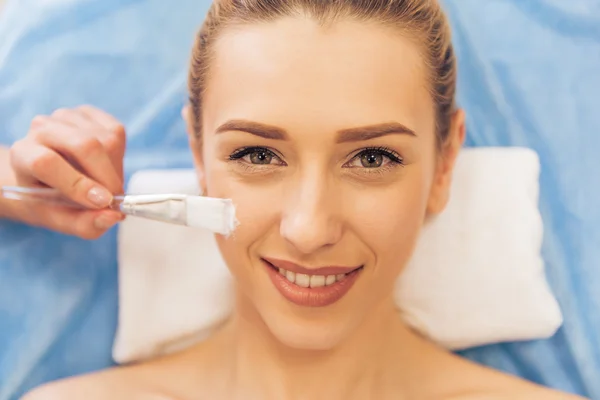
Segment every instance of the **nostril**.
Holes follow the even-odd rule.
[[[335,210],[331,210],[331,205],[325,202],[324,193],[320,196],[313,196],[302,201],[297,199],[287,205],[290,206],[294,205],[283,213],[280,228],[280,235],[284,239],[299,252],[303,254],[310,254],[324,247],[328,247],[337,243],[340,239],[342,235],[342,231],[341,224]]]

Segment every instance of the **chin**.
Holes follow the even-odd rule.
[[[354,332],[358,322],[354,321],[356,314],[352,321],[326,313],[314,318],[308,316],[304,317],[291,312],[273,310],[271,305],[267,305],[265,312],[259,312],[268,329],[278,342],[285,346],[293,349],[302,350],[323,351],[332,350],[342,343]]]
[[[336,348],[349,334],[338,327],[322,327],[316,328],[299,326],[295,327],[288,324],[273,324],[269,328],[271,332],[281,344],[292,349],[318,351],[327,351]]]

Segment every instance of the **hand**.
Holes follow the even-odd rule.
[[[50,116],[39,116],[34,118],[27,136],[14,144],[10,151],[10,161],[18,185],[30,187],[46,187],[55,188],[68,198],[88,208],[80,210],[34,202],[21,202],[11,216],[20,221],[87,239],[96,239],[123,218],[122,214],[105,208],[112,202],[112,195],[123,193],[123,162],[126,141],[124,126],[112,116],[98,109],[88,106],[82,106],[75,109],[59,109]]]

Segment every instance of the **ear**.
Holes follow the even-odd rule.
[[[437,162],[435,174],[430,193],[427,211],[428,215],[441,213],[447,205],[449,198],[453,171],[457,157],[464,143],[466,133],[465,118],[465,114],[463,110],[457,110],[452,117],[449,135],[442,147],[440,153],[437,158]]]
[[[185,122],[188,136],[189,147],[190,147],[196,172],[199,180],[199,185],[203,195],[206,193],[206,186],[205,171],[202,153],[202,143],[201,139],[195,131],[193,121],[193,114],[190,105],[186,105],[182,110],[182,116]]]

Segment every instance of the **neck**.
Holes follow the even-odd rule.
[[[254,307],[244,297],[239,297],[235,315],[223,332],[228,339],[231,356],[235,386],[249,398],[248,393],[256,393],[258,398],[315,399],[325,398],[329,399],[376,398],[378,393],[383,390],[388,377],[396,382],[401,379],[395,366],[399,364],[407,364],[405,360],[413,350],[418,338],[403,325],[391,298],[387,299],[378,306],[351,336],[331,350],[318,351],[294,349],[281,344],[271,333]]]

